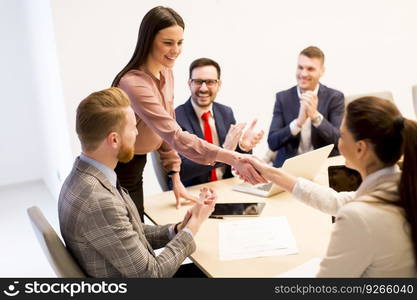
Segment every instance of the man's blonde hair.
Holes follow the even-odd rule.
[[[100,143],[112,132],[120,132],[123,130],[126,123],[126,115],[125,108],[130,106],[130,102],[126,93],[119,88],[113,87],[101,91],[95,92],[91,94],[83,100],[82,100],[77,109],[76,118],[76,131],[80,140],[83,150],[88,151],[92,151],[96,150]]]
[[[321,60],[322,64],[324,64],[325,56],[322,50],[319,48],[315,46],[309,46],[301,51],[299,55],[303,55],[309,58],[317,58]]]

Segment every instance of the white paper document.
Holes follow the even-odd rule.
[[[298,278],[316,277],[316,276],[320,268],[321,259],[319,258],[314,258],[299,266],[284,273],[280,274],[274,277],[296,278]]]
[[[219,254],[220,260],[233,260],[258,257],[269,256],[284,255],[298,253],[295,240],[292,234],[286,216],[279,217],[253,218],[245,220],[224,221],[219,223]]]

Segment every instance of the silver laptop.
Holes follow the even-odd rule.
[[[297,177],[301,177],[312,180],[316,177],[321,168],[325,163],[330,153],[335,146],[331,144],[326,146],[325,146],[303,154],[285,160],[282,169],[291,174]],[[269,183],[256,185],[252,185],[248,183],[244,183],[234,186],[233,190],[265,197],[269,197],[285,190],[270,182]]]

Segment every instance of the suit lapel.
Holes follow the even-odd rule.
[[[318,100],[317,109],[320,113],[322,112],[322,108],[324,99],[326,99],[326,90],[324,86],[320,84],[319,86],[318,95]]]
[[[221,145],[223,145],[226,134],[227,134],[225,126],[225,121],[223,117],[223,115],[220,111],[218,106],[214,101],[213,104],[213,110],[215,123],[216,129],[219,139],[220,146]]]
[[[78,157],[75,162],[75,167],[76,167],[78,171],[88,174],[98,179],[99,181],[102,185],[104,187],[112,193],[112,194],[117,195],[115,192],[115,189],[106,176],[99,170],[95,167],[79,159],[79,157]]]
[[[193,129],[193,132],[200,138],[204,140],[204,136],[202,131],[201,128],[198,117],[197,117],[193,107],[191,103],[191,97],[185,104],[186,114]]]
[[[292,105],[288,105],[289,109],[290,107],[291,114],[291,118],[289,118],[291,121],[296,118],[298,117],[298,115],[300,107],[300,99],[298,96],[297,90],[297,86],[295,86],[291,91],[291,95],[292,99],[290,100],[294,103]]]

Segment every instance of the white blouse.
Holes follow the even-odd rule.
[[[302,178],[298,178],[293,190],[293,195],[303,202],[325,213],[336,216],[336,218],[327,252],[320,265],[317,277],[416,277],[417,273],[413,250],[413,246],[409,232],[409,226],[404,217],[402,208],[382,202],[377,197],[387,198],[395,201],[398,197],[398,184],[401,174],[397,166],[392,166],[378,171],[366,177],[356,192],[337,192],[330,188],[312,182]]]

